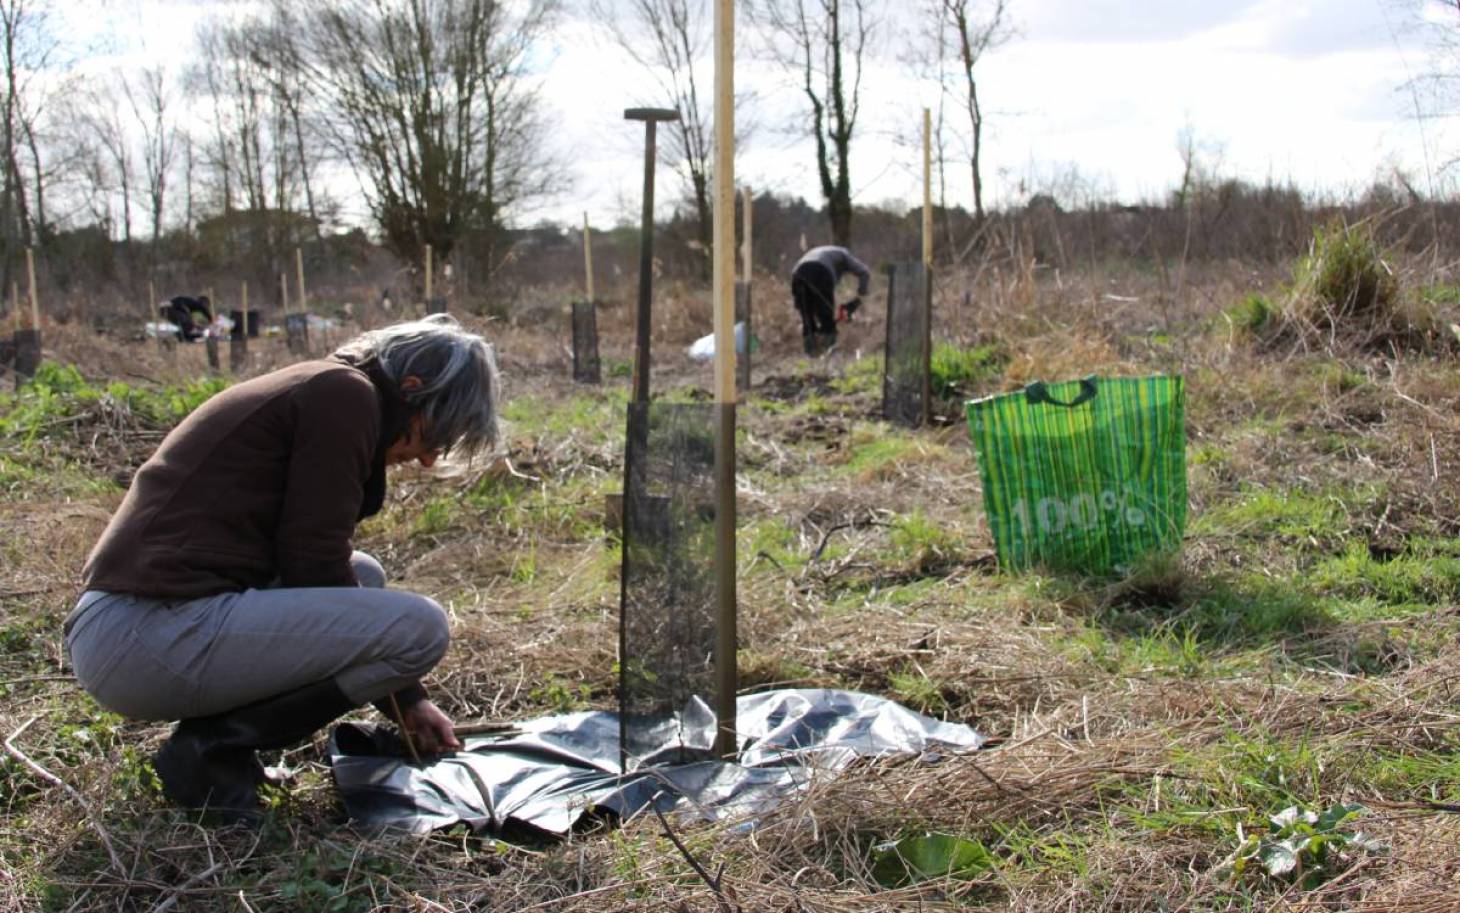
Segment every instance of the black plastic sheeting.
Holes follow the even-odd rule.
[[[737,700],[737,725],[743,742],[737,763],[715,760],[709,755],[715,730],[713,712],[696,699],[676,719],[663,721],[665,743],[675,757],[683,757],[686,741],[692,742],[703,759],[663,766],[644,766],[626,775],[620,775],[619,720],[613,712],[597,711],[551,716],[516,724],[513,734],[466,738],[464,751],[415,765],[398,757],[367,753],[374,745],[366,728],[344,723],[333,732],[330,745],[334,776],[349,815],[360,824],[423,833],[463,822],[476,830],[499,830],[512,823],[564,835],[591,810],[627,819],[653,807],[662,812],[691,809],[709,820],[762,814],[817,776],[839,771],[857,758],[927,754],[928,761],[938,760],[937,751],[977,750],[985,740],[969,726],[935,720],[880,697],[855,692],[820,689],[787,689],[742,696]]]

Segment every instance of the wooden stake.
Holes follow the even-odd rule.
[[[753,214],[753,195],[750,187],[745,185],[742,189],[742,252],[741,257],[743,272],[743,281],[748,284],[752,282],[753,276],[753,251],[752,236]]]
[[[400,729],[401,734],[413,763],[419,766],[421,762],[420,756],[415,746],[413,738],[406,725],[395,694],[391,693],[388,697],[390,705]]]
[[[923,111],[923,176],[924,180],[922,222],[922,257],[924,265],[930,267],[933,260],[933,226],[931,203],[932,172],[931,167],[931,118],[930,109],[925,107]]]
[[[433,263],[432,248],[430,244],[426,244],[424,251],[424,264],[425,268],[424,279],[424,292],[426,307],[429,310],[433,289]]]
[[[248,281],[244,280],[241,286],[241,312],[243,325],[242,330],[243,338],[246,340],[248,336],[249,312]]]
[[[14,328],[18,331],[22,329],[22,307],[18,289],[18,281],[13,280],[11,287],[11,302],[13,314]]]
[[[308,308],[305,284],[305,277],[302,256],[302,249],[296,246],[296,269],[298,296],[299,305],[302,313],[308,313]]]
[[[40,327],[40,321],[36,278],[33,249],[27,248],[26,255],[31,313],[32,329],[39,331]]]
[[[591,303],[595,300],[594,280],[592,259],[590,226],[587,212],[585,211],[583,217],[583,242],[585,269],[585,280],[586,300]]]
[[[717,624],[714,650],[717,678],[717,729],[714,750],[720,757],[733,757],[739,748],[736,734],[737,652],[735,428],[736,384],[734,326],[735,233],[734,208],[734,0],[715,0],[714,41],[715,63],[715,126],[716,150],[714,170],[713,289],[716,397],[719,407],[714,469],[716,490],[715,561]]]
[[[289,290],[286,272],[280,272],[279,277],[279,287],[281,295],[282,311],[286,318],[289,313]]]

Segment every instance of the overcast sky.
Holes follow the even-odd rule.
[[[1417,186],[1450,190],[1455,177],[1439,167],[1454,156],[1453,131],[1444,119],[1417,120],[1407,80],[1429,68],[1429,56],[1408,0],[1008,0],[1018,35],[980,64],[980,94],[985,108],[984,169],[987,205],[1019,202],[1032,193],[1055,190],[1134,202],[1159,199],[1181,179],[1178,135],[1190,128],[1205,162],[1224,176],[1294,183],[1304,190],[1335,195],[1356,192],[1400,167]],[[643,125],[622,120],[623,107],[656,102],[651,83],[585,16],[569,14],[540,55],[543,95],[554,119],[553,144],[569,158],[573,192],[520,219],[577,222],[586,208],[597,225],[638,216]],[[851,168],[856,199],[865,203],[920,201],[920,108],[938,105],[936,88],[891,54],[869,62]],[[810,142],[786,129],[804,110],[795,90],[759,59],[753,32],[740,30],[737,88],[755,90],[757,102],[736,116],[757,126],[737,156],[737,182],[820,201]],[[99,67],[123,58],[185,60],[196,23],[222,0],[72,0],[77,31],[91,30],[111,48],[93,62]],[[953,145],[947,175],[948,202],[971,206],[971,184],[960,148]],[[902,42],[901,22],[885,22],[881,34],[884,48]],[[660,200],[673,198],[679,189],[667,173],[658,185]],[[909,11],[917,0],[892,0]],[[701,84],[712,85],[708,61]]]

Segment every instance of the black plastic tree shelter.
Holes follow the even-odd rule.
[[[596,303],[592,301],[574,301],[571,306],[571,327],[574,382],[596,384],[601,383],[601,370],[599,352],[599,343],[596,319]]]
[[[889,266],[882,414],[884,419],[911,427],[921,426],[929,420],[931,393],[930,367],[931,353],[931,271],[921,262],[908,262]]]

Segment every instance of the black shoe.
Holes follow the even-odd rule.
[[[226,821],[255,820],[262,814],[263,806],[257,790],[267,779],[254,749],[220,745],[213,736],[212,718],[182,720],[153,758],[153,765],[168,799],[183,807],[213,811]]]
[[[182,720],[154,758],[154,766],[168,799],[189,808],[212,810],[231,820],[257,820],[263,809],[256,789],[267,779],[255,751],[287,747],[301,741],[356,706],[330,679],[213,716]]]

